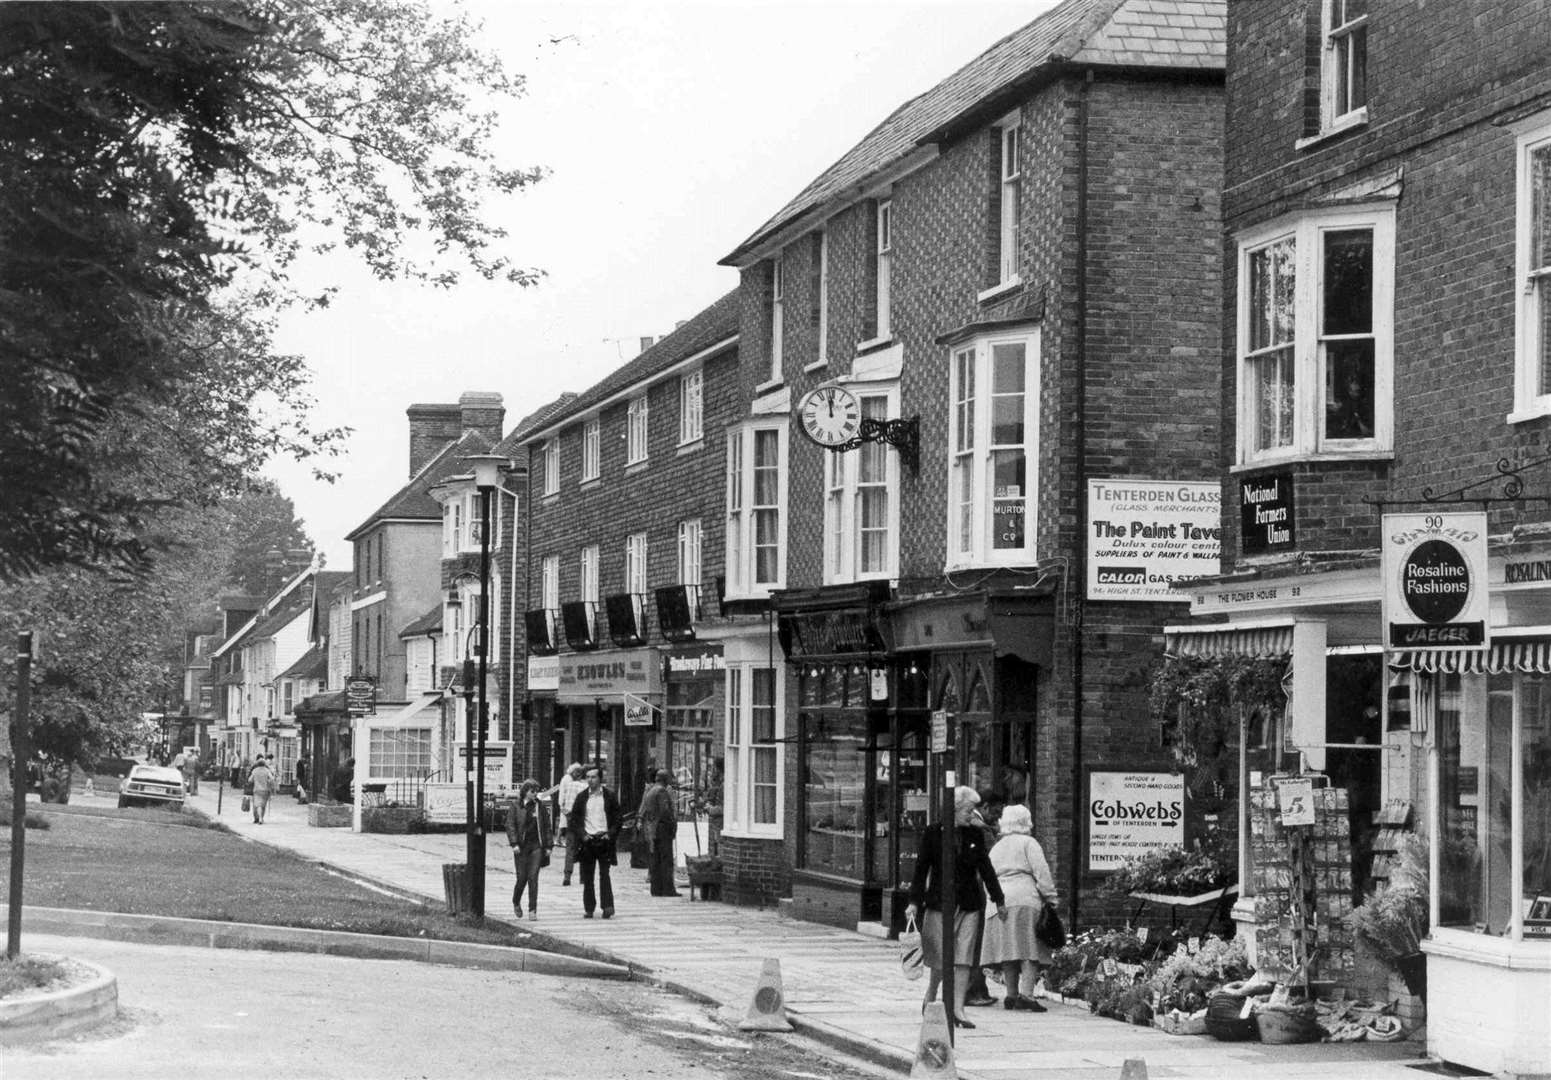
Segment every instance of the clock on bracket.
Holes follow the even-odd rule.
[[[814,443],[827,448],[838,447],[857,437],[861,423],[861,406],[855,395],[838,384],[825,384],[810,391],[799,401],[798,416],[803,431]]]

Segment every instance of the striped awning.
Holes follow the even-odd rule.
[[[1271,659],[1291,656],[1293,641],[1293,626],[1288,623],[1282,625],[1173,627],[1165,627],[1165,654],[1172,656],[1212,659],[1230,656],[1241,656],[1256,659]]]
[[[1391,661],[1392,668],[1432,674],[1503,674],[1508,673],[1551,674],[1551,638],[1496,640],[1485,650],[1404,651],[1396,654]]]

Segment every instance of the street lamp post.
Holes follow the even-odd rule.
[[[486,847],[484,793],[488,706],[487,691],[488,656],[490,647],[489,630],[490,544],[492,503],[499,467],[506,459],[496,455],[473,455],[463,460],[473,467],[476,488],[480,496],[480,588],[477,613],[477,736],[475,742],[475,787],[474,794],[475,822],[470,838],[469,862],[472,912],[477,916],[484,916]]]

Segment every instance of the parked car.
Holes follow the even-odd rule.
[[[134,766],[121,782],[118,803],[120,808],[138,805],[159,805],[178,810],[183,808],[185,793],[184,781],[180,772],[172,767],[139,764]]]

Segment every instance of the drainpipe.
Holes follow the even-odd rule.
[[[1084,792],[1083,788],[1084,656],[1084,626],[1086,570],[1085,550],[1088,522],[1085,422],[1086,404],[1086,358],[1089,98],[1093,80],[1092,68],[1085,70],[1078,101],[1077,133],[1078,175],[1076,238],[1076,322],[1073,333],[1077,364],[1074,393],[1073,436],[1076,465],[1077,537],[1068,583],[1072,591],[1072,636],[1073,737],[1072,828],[1070,862],[1070,925],[1074,932],[1078,929],[1083,856]]]

